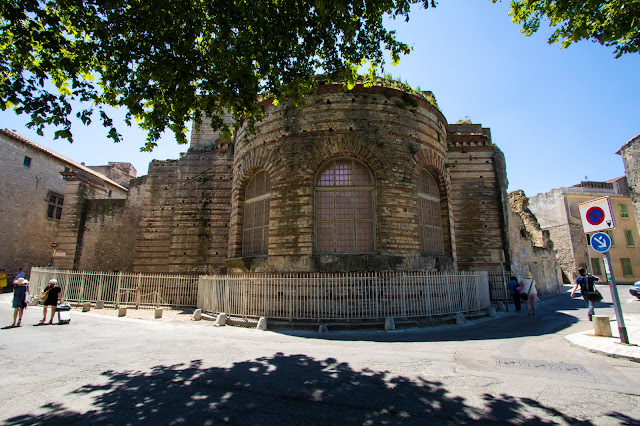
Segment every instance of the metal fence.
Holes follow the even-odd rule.
[[[264,317],[280,320],[311,320],[315,321],[380,319],[388,317],[403,318],[426,317],[478,311],[490,307],[490,296],[487,272],[474,271],[449,274],[445,273],[403,272],[338,274],[334,273],[254,274],[210,276],[201,276],[198,285],[198,307],[208,311],[242,317]]]
[[[488,274],[490,293],[490,297],[492,301],[509,301],[510,299],[509,293],[506,284],[512,272],[506,269],[504,272],[500,271],[489,271]]]
[[[29,290],[31,295],[36,296],[47,286],[50,279],[56,279],[62,290],[61,296],[65,301],[76,302],[88,301],[92,302],[103,301],[106,305],[123,306],[133,306],[141,308],[149,308],[159,306],[182,307],[196,307],[198,284],[198,277],[181,275],[129,273],[62,270],[35,267],[31,269]]]

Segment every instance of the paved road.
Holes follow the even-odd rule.
[[[210,322],[153,322],[74,312],[71,325],[35,326],[41,309],[28,307],[22,328],[0,329],[1,402],[0,419],[9,425],[54,424],[337,424],[461,424],[469,423],[632,424],[640,423],[640,364],[595,354],[570,344],[563,336],[590,328],[582,302],[565,294],[542,300],[538,317],[527,317],[526,313],[502,313],[496,318],[473,321],[466,325],[383,332],[268,332],[230,327],[214,328]],[[624,286],[620,290],[625,312],[640,313],[640,302],[629,297]],[[10,318],[9,295],[0,295],[0,318]],[[614,316],[611,304],[604,303],[598,313]]]

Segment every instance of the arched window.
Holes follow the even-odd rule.
[[[351,159],[336,159],[330,161],[323,166],[317,176],[315,188],[315,201],[316,253],[369,253],[375,251],[374,224],[374,185],[373,178],[368,168],[358,161]]]
[[[260,171],[253,176],[248,185],[245,192],[243,237],[242,252],[244,257],[259,256],[267,255],[268,251],[268,241],[270,208],[269,210],[271,190],[269,175],[264,171]]]
[[[422,170],[419,175],[418,186],[419,218],[419,235],[421,252],[427,254],[444,254],[443,234],[440,203],[440,196],[438,186],[432,175],[427,170]]]

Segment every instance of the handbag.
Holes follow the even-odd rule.
[[[604,299],[603,298],[602,294],[599,291],[594,289],[596,291],[590,292],[587,295],[587,300],[594,302],[598,302]]]
[[[39,305],[43,305],[46,300],[47,300],[48,296],[49,290],[45,291],[44,291],[40,297],[39,301],[38,302]]]
[[[521,300],[523,301],[527,301],[532,287],[534,286],[534,280],[532,280],[528,291],[526,294],[521,294]]]

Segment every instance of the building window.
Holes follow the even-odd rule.
[[[64,197],[61,195],[56,193],[50,192],[48,200],[47,217],[56,220],[60,220],[62,211]]]
[[[601,263],[601,259],[599,258],[592,258],[591,261],[592,271],[594,275],[601,275],[602,273]]]
[[[635,246],[635,243],[632,230],[624,230],[626,242],[627,247],[628,246]]]
[[[615,244],[614,236],[613,235],[613,231],[609,230],[605,230],[607,231],[603,231],[610,237],[611,241],[611,246],[614,246]]]
[[[268,241],[270,210],[270,199],[271,193],[270,180],[266,171],[260,171],[254,175],[247,186],[245,193],[244,209],[243,236],[242,253],[244,257],[266,256],[268,253]]]
[[[621,258],[620,260],[622,268],[622,272],[624,276],[632,276],[633,272],[630,258]]]
[[[443,233],[441,216],[440,195],[437,183],[431,174],[427,170],[422,170],[419,175],[418,184],[419,238],[421,252],[427,254],[444,254]]]
[[[23,161],[23,165],[30,168],[32,159],[30,157],[26,156],[25,156]]]
[[[629,218],[629,214],[627,205],[625,204],[619,204],[619,213],[621,218]]]
[[[315,235],[316,253],[369,253],[375,251],[374,224],[374,183],[372,175],[367,167],[355,159],[334,159],[325,164],[317,175],[315,189]]]

